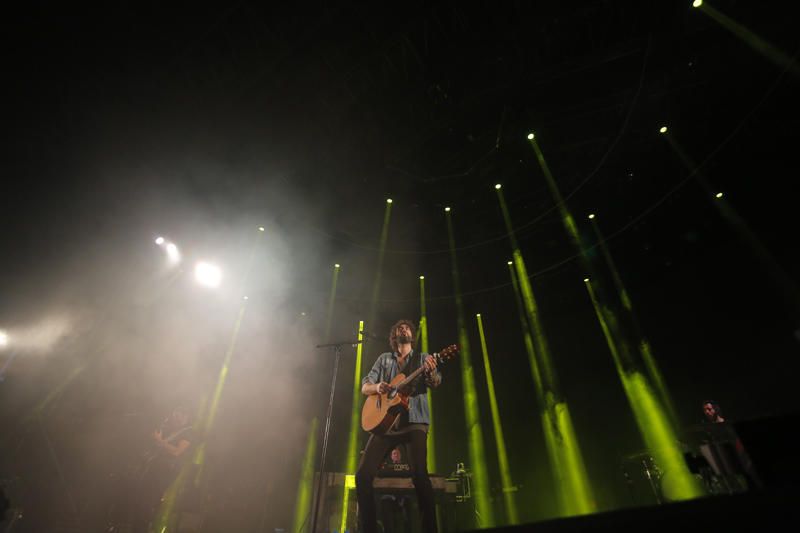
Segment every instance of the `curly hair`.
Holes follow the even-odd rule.
[[[405,319],[401,319],[391,326],[389,334],[389,343],[392,349],[396,351],[398,348],[397,337],[396,332],[398,327],[402,325],[408,325],[411,331],[411,344],[413,348],[415,341],[415,325],[409,320]]]

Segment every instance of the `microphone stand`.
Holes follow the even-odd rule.
[[[335,358],[329,399],[324,430],[319,472],[319,476],[316,494],[312,502],[312,517],[310,533],[315,533],[317,524],[318,515],[318,511],[321,506],[321,500],[323,481],[323,474],[325,470],[327,452],[330,428],[337,376],[339,363],[343,346],[360,344],[363,341],[357,340],[355,341],[345,341],[316,345],[317,349],[332,347],[334,348]]]

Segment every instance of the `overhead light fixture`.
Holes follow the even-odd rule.
[[[218,266],[202,261],[196,264],[195,269],[195,278],[197,282],[206,287],[215,288],[220,285],[222,277],[222,273]]]
[[[166,244],[166,250],[168,258],[171,263],[177,263],[180,259],[180,253],[178,248],[175,244],[170,242]]]

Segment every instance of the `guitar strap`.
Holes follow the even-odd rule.
[[[193,427],[190,425],[179,429],[175,431],[165,438],[163,440],[170,443],[171,444],[173,443],[173,439],[175,439],[179,436],[187,431]]]

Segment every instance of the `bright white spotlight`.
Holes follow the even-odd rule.
[[[155,243],[160,246],[164,244],[165,240],[163,237],[160,236],[155,239]]]
[[[595,218],[595,213],[594,215],[593,213],[588,215],[588,219],[590,219],[591,220]]]
[[[170,263],[175,263],[179,262],[181,257],[179,251],[177,247],[174,243],[167,243],[166,248],[168,259]]]
[[[195,267],[195,278],[197,282],[206,287],[215,288],[219,286],[221,282],[222,274],[221,270],[217,267],[209,263],[203,262],[198,262]]]
[[[8,336],[6,332],[4,331],[0,331],[0,348],[5,347],[8,345]]]
[[[260,232],[264,232],[265,231],[265,227],[261,226],[259,226],[258,229]]]

